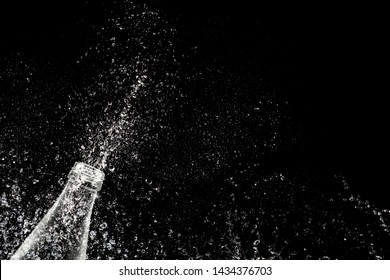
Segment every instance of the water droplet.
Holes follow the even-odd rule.
[[[94,230],[90,231],[90,235],[89,233],[91,239],[93,239],[91,240],[95,239],[96,235],[96,231],[92,231]]]

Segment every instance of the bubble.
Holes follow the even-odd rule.
[[[100,223],[99,230],[105,230],[103,229],[107,228],[107,223],[105,222],[101,224]]]

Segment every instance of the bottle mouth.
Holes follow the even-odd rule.
[[[100,191],[101,188],[104,180],[105,176],[104,172],[94,167],[89,165],[82,162],[76,162],[73,167],[68,176],[69,180],[77,180],[83,187],[92,191]]]

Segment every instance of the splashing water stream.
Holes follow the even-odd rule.
[[[101,143],[95,143],[91,149],[83,159],[89,164],[95,166],[99,169],[104,170],[107,165],[107,159],[122,143],[123,145],[125,135],[124,134],[128,132],[128,128],[132,126],[131,116],[129,112],[131,108],[131,99],[137,97],[137,94],[142,88],[145,85],[144,82],[147,77],[146,75],[141,75],[138,79],[129,95],[124,98],[123,101],[124,104],[118,116],[114,120],[108,129],[101,128],[105,131],[107,135]],[[99,154],[100,158],[94,158],[93,155],[96,149],[100,150]]]

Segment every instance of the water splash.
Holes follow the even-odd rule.
[[[135,163],[139,162],[141,153],[140,146],[151,141],[157,141],[150,132],[166,118],[175,102],[168,102],[175,99],[175,89],[178,69],[171,66],[176,63],[174,47],[172,41],[175,30],[169,27],[167,22],[161,18],[159,14],[145,6],[135,6],[125,1],[123,9],[113,18],[109,19],[106,26],[99,32],[98,43],[89,50],[79,61],[81,67],[91,68],[95,69],[95,64],[99,62],[99,67],[88,86],[83,89],[84,94],[90,98],[85,102],[89,112],[100,112],[100,115],[95,113],[84,115],[91,120],[86,124],[87,131],[83,138],[84,142],[80,150],[84,161],[104,170],[111,163],[110,171],[115,169],[115,159],[109,163],[109,157],[116,158],[122,152],[131,152]]]
[[[135,118],[134,120],[133,114],[131,100],[137,97],[138,92],[145,86],[146,74],[141,76],[137,76],[137,82],[133,86],[129,95],[124,98],[123,102],[124,104],[118,116],[113,118],[114,119],[111,125],[107,128],[103,127],[101,128],[107,136],[93,143],[93,145],[90,149],[90,151],[83,155],[83,159],[89,164],[95,166],[99,169],[104,170],[107,165],[107,158],[119,147],[127,142],[129,132],[134,124]],[[94,156],[97,150],[98,157]],[[100,134],[104,133],[100,130]]]

